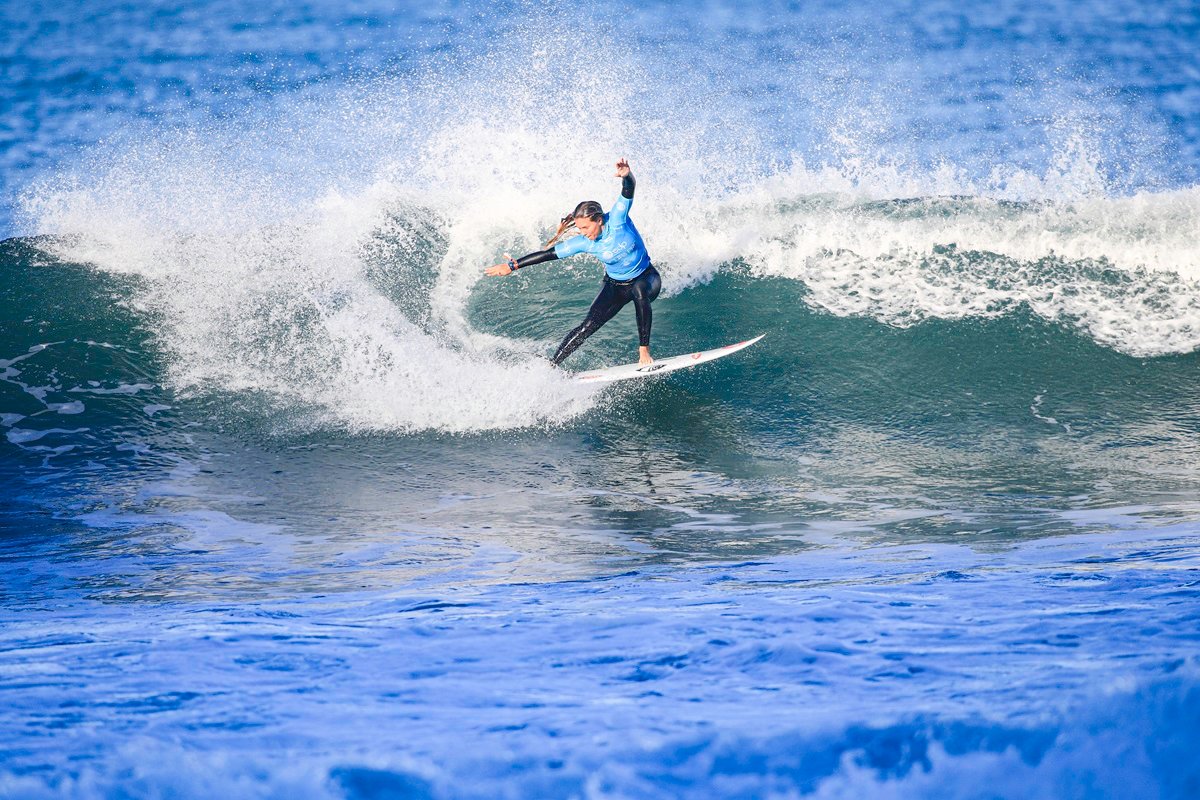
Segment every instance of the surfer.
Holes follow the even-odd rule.
[[[641,237],[628,216],[634,195],[635,179],[626,160],[621,158],[616,165],[616,176],[622,179],[621,193],[607,214],[597,201],[584,201],[560,221],[557,231],[544,248],[515,260],[506,253],[506,262],[485,269],[485,275],[496,277],[507,275],[521,268],[582,253],[593,255],[604,264],[605,274],[600,291],[590,308],[584,321],[566,335],[551,361],[557,366],[629,302],[634,303],[639,337],[639,365],[653,363],[649,348],[652,317],[651,304],[661,291],[661,278],[651,262]],[[581,235],[559,241],[573,226]]]

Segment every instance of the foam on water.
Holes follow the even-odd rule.
[[[0,792],[25,798],[104,797],[119,791],[154,795],[169,786],[172,797],[302,797],[335,800],[400,796],[447,800],[485,795],[497,797],[549,796],[603,798],[650,796],[733,798],[752,796],[849,800],[860,798],[979,798],[1149,797],[1179,800],[1193,796],[1200,780],[1187,747],[1200,697],[1194,677],[1173,681],[1160,681],[1095,698],[1095,704],[1041,727],[997,724],[989,721],[922,718],[870,725],[817,724],[773,736],[707,734],[669,739],[648,736],[625,743],[612,760],[601,761],[594,752],[569,751],[562,759],[543,759],[526,752],[510,753],[506,763],[461,751],[452,765],[438,765],[400,753],[320,754],[263,768],[261,757],[228,749],[199,753],[151,736],[134,736],[117,745],[102,763],[86,763],[68,776],[0,772]],[[141,700],[151,712],[174,712],[198,699],[185,692]]]
[[[636,56],[562,27],[547,33],[542,19],[502,46],[462,63],[432,63],[407,77],[366,79],[337,93],[186,131],[149,133],[117,149],[100,149],[83,168],[37,184],[24,201],[35,230],[55,235],[60,257],[146,278],[137,299],[171,358],[170,381],[178,388],[263,393],[276,404],[319,409],[309,422],[364,429],[470,431],[564,422],[598,402],[534,356],[554,342],[511,340],[478,332],[466,312],[486,264],[540,246],[552,223],[584,196],[610,202],[616,191],[609,164],[618,155],[630,155],[641,183],[635,217],[664,278],[668,299],[740,259],[756,274],[803,281],[811,304],[836,315],[866,315],[889,325],[911,325],[927,319],[996,316],[1024,306],[1130,355],[1188,352],[1200,345],[1200,188],[1118,195],[1107,187],[1092,135],[1050,122],[1059,151],[1043,174],[999,163],[985,176],[951,165],[907,164],[839,139],[833,160],[797,152],[782,166],[767,156],[750,112],[729,99],[720,79],[683,77],[649,53]],[[835,133],[863,112],[842,110],[825,125]]]
[[[982,785],[991,797],[1123,797],[1133,785],[1146,797],[1190,798],[1200,777],[1191,753],[1199,701],[1190,607],[1196,596],[1193,524],[1096,536],[1083,534],[987,551],[963,544],[820,550],[803,557],[670,568],[648,566],[599,579],[488,585],[432,576],[377,592],[294,598],[274,586],[251,603],[231,601],[236,592],[264,585],[207,567],[234,562],[306,570],[292,561],[297,539],[207,512],[179,517],[196,563],[169,562],[183,586],[154,582],[145,588],[174,602],[104,604],[105,615],[60,599],[5,626],[0,674],[25,686],[2,711],[26,736],[0,771],[0,792],[26,797],[172,793],[179,796],[430,797],[978,797]],[[69,568],[111,599],[130,587],[102,580],[115,565],[76,561]],[[117,531],[139,523],[125,512],[91,515],[87,525]],[[185,588],[223,595],[215,605],[179,601]],[[59,762],[64,728],[73,760]],[[471,561],[505,558],[494,550]]]
[[[1097,197],[1072,201],[1011,202],[1000,196],[972,192],[963,196],[882,202],[847,192],[824,195],[796,193],[791,209],[770,215],[761,210],[787,203],[783,194],[751,201],[731,214],[747,232],[739,254],[757,274],[803,280],[811,304],[840,316],[865,315],[891,325],[906,326],[933,318],[995,317],[1025,306],[1041,317],[1077,328],[1101,344],[1138,357],[1189,352],[1200,346],[1200,285],[1196,266],[1200,261],[1200,189],[1117,198]]]
[[[567,417],[587,407],[588,400],[547,365],[528,358],[518,363],[473,350],[439,326],[404,311],[373,284],[363,247],[375,236],[386,236],[389,207],[403,201],[403,192],[371,187],[352,200],[333,193],[293,204],[280,186],[240,192],[241,174],[216,178],[208,167],[221,168],[219,146],[198,145],[185,161],[166,157],[170,165],[159,172],[121,165],[108,173],[101,198],[89,193],[71,196],[57,229],[83,233],[64,246],[63,255],[113,271],[133,273],[148,279],[135,303],[155,320],[156,332],[171,353],[171,379],[178,388],[216,388],[227,391],[260,390],[288,404],[297,400],[326,409],[334,421],[352,427],[460,430],[534,424]],[[256,225],[245,221],[262,218],[269,208],[274,219]]]

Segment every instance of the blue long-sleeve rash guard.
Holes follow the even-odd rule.
[[[600,236],[594,241],[580,235],[554,245],[555,253],[560,259],[581,253],[593,255],[604,264],[607,275],[614,280],[627,281],[638,277],[651,263],[643,240],[628,215],[633,200],[622,195],[618,198],[604,218],[604,225]]]
[[[516,262],[519,267],[584,253],[592,255],[604,264],[606,273],[611,279],[624,282],[635,279],[650,266],[650,259],[642,238],[628,215],[633,199],[634,183],[630,175],[624,180],[621,194],[605,216],[602,234],[594,241],[580,235],[558,243],[551,249],[535,252],[523,257]]]

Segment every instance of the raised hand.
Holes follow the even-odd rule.
[[[623,178],[630,174],[630,167],[628,161],[623,158],[616,163],[616,177]]]

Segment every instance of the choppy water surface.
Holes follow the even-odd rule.
[[[305,5],[249,12],[226,3],[4,6],[0,172],[7,240],[0,243],[0,797],[1193,797],[1200,793],[1195,740],[1200,731],[1200,359],[1200,74],[1195,68],[1200,19],[1193,4],[952,4],[624,7]],[[633,214],[665,283],[655,307],[654,350],[664,356],[767,333],[744,353],[658,381],[598,389],[574,385],[542,359],[581,315],[597,289],[596,264],[564,262],[489,281],[479,273],[503,253],[532,250],[578,199],[615,197],[611,161],[627,154],[640,180]],[[575,370],[633,358],[633,312],[624,312],[567,363]]]

